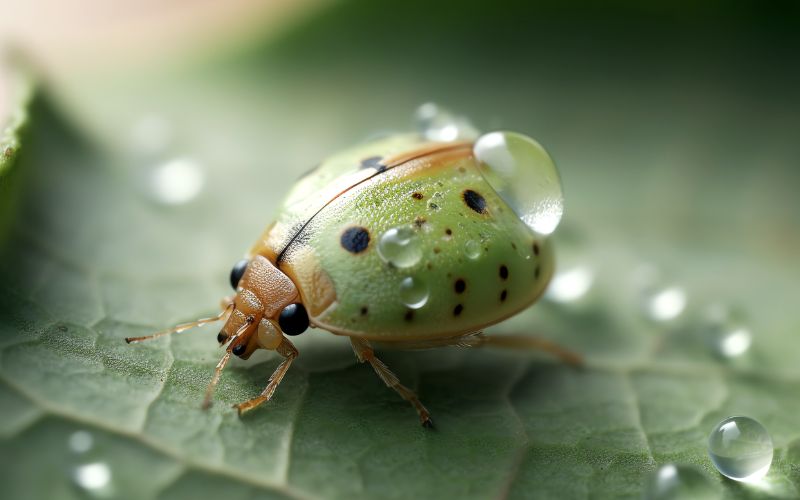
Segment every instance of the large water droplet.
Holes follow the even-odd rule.
[[[715,426],[708,439],[708,452],[713,463],[720,473],[736,481],[753,482],[762,479],[769,470],[773,457],[773,444],[768,432],[759,422],[751,418],[742,416],[733,416],[725,419]]]
[[[421,260],[422,252],[418,235],[410,227],[397,227],[387,230],[380,238],[377,248],[380,257],[386,262],[398,268],[405,268],[413,266]]]
[[[413,277],[405,277],[400,284],[400,291],[399,295],[402,302],[408,307],[412,309],[419,309],[425,305],[429,297],[429,289],[427,285],[422,279]]]
[[[546,297],[550,300],[561,303],[573,302],[578,300],[588,292],[594,280],[594,274],[588,266],[580,265],[557,273],[553,278],[546,293]]]
[[[153,169],[150,178],[151,193],[155,200],[165,204],[174,205],[185,203],[196,197],[200,192],[204,183],[204,173],[196,162],[187,158],[177,158],[166,162]]]
[[[455,115],[433,103],[426,103],[419,107],[415,113],[415,117],[422,135],[428,140],[433,141],[440,141],[447,142],[461,140],[471,140],[477,137],[479,133],[476,128],[472,125],[468,119],[462,116]]]
[[[480,257],[481,253],[481,246],[479,242],[475,240],[468,240],[465,244],[464,248],[465,254],[470,260],[476,260]]]
[[[680,500],[684,499],[703,500],[713,500],[721,498],[721,493],[702,472],[690,466],[671,464],[666,464],[659,467],[651,477],[646,486],[644,498],[648,500]]]
[[[722,358],[729,359],[739,357],[748,351],[752,342],[752,335],[750,330],[744,322],[741,313],[721,304],[713,304],[705,310],[705,333],[708,344],[715,353]]]
[[[512,132],[494,132],[481,136],[474,144],[473,151],[476,159],[483,164],[482,172],[487,181],[520,218],[526,224],[539,234],[547,235],[553,232],[562,218],[564,206],[560,179],[554,163],[548,154],[540,144],[527,136]]]

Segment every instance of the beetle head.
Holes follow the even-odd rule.
[[[232,301],[232,311],[218,336],[218,341],[222,344],[231,341],[229,348],[233,354],[246,359],[258,348],[273,350],[279,345],[283,333],[294,335],[301,333],[308,325],[308,319],[303,306],[299,302],[299,293],[293,282],[268,259],[260,255],[255,255],[250,258],[237,262],[231,272],[231,284],[236,286],[236,294]]]

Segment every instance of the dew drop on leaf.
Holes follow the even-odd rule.
[[[647,483],[644,495],[645,500],[678,500],[683,499],[704,500],[715,500],[721,498],[721,493],[702,472],[690,466],[669,463],[661,466],[652,474]]]
[[[708,439],[708,453],[714,465],[720,473],[734,480],[746,482],[756,482],[763,478],[769,470],[773,457],[774,449],[772,439],[764,426],[754,419],[743,416],[731,416],[718,423],[711,432]]]

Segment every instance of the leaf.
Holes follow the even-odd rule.
[[[719,61],[726,49],[678,44],[651,61],[658,41],[636,47],[620,74],[600,76],[585,65],[611,66],[621,40],[591,38],[602,28],[578,25],[593,42],[578,45],[611,49],[596,60],[567,46],[553,53],[543,50],[573,18],[553,6],[548,12],[555,23],[530,35],[513,34],[518,22],[468,3],[457,20],[442,6],[419,18],[421,6],[412,2],[389,17],[370,3],[345,4],[317,17],[275,46],[258,47],[172,75],[136,75],[142,83],[135,95],[123,93],[115,82],[130,80],[125,71],[106,79],[81,81],[66,107],[40,90],[28,106],[29,127],[15,169],[25,180],[2,189],[19,201],[1,208],[14,221],[0,259],[0,475],[7,498],[73,498],[85,496],[132,498],[445,498],[638,498],[656,465],[672,462],[696,467],[725,498],[797,497],[800,486],[798,316],[787,303],[798,294],[797,247],[796,140],[783,126],[798,117],[798,100],[776,82],[773,93],[749,90],[751,68],[721,67],[696,74],[701,61]],[[420,396],[435,416],[436,431],[420,428],[413,410],[354,359],[346,340],[314,330],[298,338],[299,357],[271,403],[239,419],[230,406],[259,393],[280,359],[267,353],[230,363],[209,412],[198,408],[219,354],[213,326],[133,347],[122,340],[213,312],[226,290],[226,272],[263,229],[292,180],[327,154],[381,128],[407,128],[414,105],[431,98],[447,102],[484,127],[523,130],[548,147],[558,161],[566,188],[567,215],[558,242],[564,269],[579,263],[594,271],[595,281],[583,300],[567,304],[543,302],[491,332],[537,332],[587,356],[586,367],[578,371],[537,353],[447,349],[416,352],[380,352],[381,358]],[[755,417],[768,428],[777,448],[767,485],[749,486],[722,479],[706,457],[705,440],[714,423],[733,413]],[[714,356],[700,312],[716,300],[745,307],[755,343],[746,355],[727,362]],[[643,315],[634,270],[641,264],[656,265],[689,293],[689,310],[675,322],[654,322]],[[177,159],[197,165],[206,186],[191,202],[171,206],[158,201],[150,187],[154,168]],[[170,140],[153,151],[139,133],[160,129]],[[657,69],[668,77],[642,81],[633,93],[626,82]],[[761,62],[748,62],[779,82],[785,74]],[[421,34],[414,40],[387,37],[411,25]],[[667,34],[686,26],[654,23]],[[82,110],[80,120],[65,114],[65,108]]]

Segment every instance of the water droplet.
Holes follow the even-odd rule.
[[[468,258],[472,260],[476,260],[480,257],[481,253],[481,247],[480,243],[474,240],[468,240],[465,244],[465,254]]]
[[[426,103],[419,107],[415,113],[415,117],[422,134],[427,140],[434,141],[442,141],[447,142],[459,140],[470,140],[476,138],[479,133],[467,118],[461,116],[455,115],[433,103]]]
[[[187,158],[177,158],[166,162],[153,169],[150,176],[150,185],[152,196],[158,201],[165,204],[174,205],[185,203],[196,197],[200,192],[204,183],[204,173],[196,162]]]
[[[547,298],[555,302],[564,303],[576,301],[585,295],[589,290],[594,280],[594,273],[588,266],[580,265],[575,267],[559,272],[554,276],[546,293]]]
[[[721,498],[721,493],[702,472],[693,467],[673,464],[666,464],[659,467],[650,478],[646,486],[644,498],[648,500],[678,500],[682,499],[711,500]]]
[[[400,299],[406,306],[412,309],[419,309],[425,305],[429,297],[429,289],[426,283],[418,277],[405,277],[400,284]]]
[[[739,357],[748,351],[752,342],[752,335],[750,330],[745,324],[740,313],[720,304],[713,304],[707,308],[705,316],[705,334],[709,345],[718,356],[727,359]]]
[[[112,480],[112,475],[110,467],[105,462],[94,462],[80,465],[74,468],[72,478],[75,484],[93,496],[98,497],[108,497],[113,495]]]
[[[539,234],[547,235],[553,232],[558,225],[563,215],[563,197],[560,179],[554,163],[548,154],[540,144],[527,136],[512,132],[494,132],[481,136],[475,143],[473,150],[476,159],[483,164],[482,172],[487,181],[525,224]]]
[[[646,296],[644,307],[646,314],[652,319],[660,322],[673,320],[682,314],[687,304],[687,299],[685,291],[680,287],[674,286],[664,288],[649,292]]]
[[[720,473],[734,480],[746,482],[754,482],[763,478],[769,470],[773,457],[773,444],[768,432],[759,422],[751,418],[742,416],[733,416],[725,419],[715,426],[708,439],[708,452],[713,463]]]
[[[88,431],[76,431],[70,435],[68,442],[70,450],[78,454],[86,453],[93,447],[93,437]]]
[[[387,230],[381,237],[378,243],[377,249],[380,257],[386,262],[398,268],[405,268],[413,266],[420,261],[422,255],[422,251],[417,234],[410,227],[398,227]]]

